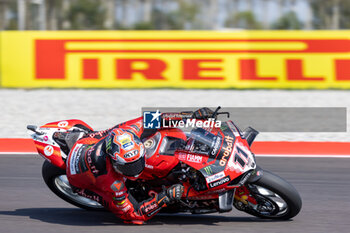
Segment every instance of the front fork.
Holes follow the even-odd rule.
[[[248,207],[255,209],[256,208],[258,204],[256,199],[255,198],[251,193],[247,185],[251,183],[255,183],[257,181],[261,178],[263,174],[263,170],[258,166],[256,168],[251,174],[248,180],[243,184],[240,187],[236,188],[234,196],[234,205],[237,209],[242,210],[246,209]]]
[[[249,190],[245,185],[238,188],[236,188],[234,199],[234,205],[237,209],[242,210],[249,206],[255,208],[253,207],[257,206],[257,202],[255,198],[251,195]]]

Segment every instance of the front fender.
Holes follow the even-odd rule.
[[[254,183],[261,179],[263,175],[263,169],[259,166],[257,165],[255,169],[251,174],[251,175],[247,181],[247,183]]]

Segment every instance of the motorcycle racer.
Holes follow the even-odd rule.
[[[147,133],[143,128],[143,121],[141,117],[118,125],[110,129],[89,134],[78,140],[71,149],[67,161],[67,166],[66,170],[68,179],[74,191],[79,195],[95,200],[115,214],[118,217],[124,220],[124,223],[137,224],[142,224],[147,220],[151,218],[163,208],[172,203],[181,199],[184,189],[181,184],[175,184],[150,198],[139,203],[135,199],[129,192],[125,184],[127,179],[136,180],[143,171],[145,166],[145,149],[141,140],[155,132],[147,130]],[[169,120],[179,120],[191,118],[202,119],[207,119],[214,113],[208,108],[202,108],[194,112],[174,113],[169,114],[165,113],[161,114],[162,119]]]

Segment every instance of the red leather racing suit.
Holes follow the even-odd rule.
[[[149,199],[139,203],[131,196],[127,189],[125,184],[126,178],[114,170],[109,157],[105,152],[105,138],[114,128],[121,128],[136,134],[140,139],[143,132],[143,122],[141,117],[136,119],[126,122],[107,130],[91,134],[77,141],[71,150],[67,160],[67,168],[66,170],[68,179],[73,188],[79,195],[95,200],[114,213],[118,217],[129,222],[140,224],[154,216],[161,208],[165,206],[166,193],[162,192]]]

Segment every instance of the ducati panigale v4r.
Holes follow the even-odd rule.
[[[136,181],[127,181],[126,185],[129,191],[138,202],[147,199],[155,192],[159,192],[163,189],[177,183],[181,183],[186,187],[181,201],[163,208],[162,212],[171,213],[187,212],[196,214],[231,211],[233,206],[237,209],[258,217],[263,218],[284,220],[289,219],[297,215],[301,209],[302,203],[300,196],[293,186],[278,176],[257,166],[255,156],[251,151],[250,147],[258,132],[250,127],[242,132],[231,120],[221,122],[221,127],[208,129],[196,128],[186,133],[178,128],[161,128],[150,136],[142,139],[146,149],[146,165],[145,170]],[[27,127],[40,155],[46,159],[42,168],[42,175],[45,182],[50,189],[61,198],[74,205],[89,210],[100,210],[104,207],[92,199],[80,196],[73,192],[66,176],[66,160],[70,150],[76,141],[83,136],[94,132],[90,126],[79,120],[66,120],[46,124],[40,127],[32,126]],[[57,137],[57,132],[65,132],[66,136],[64,139]],[[213,115],[214,119],[219,115],[218,108]]]

